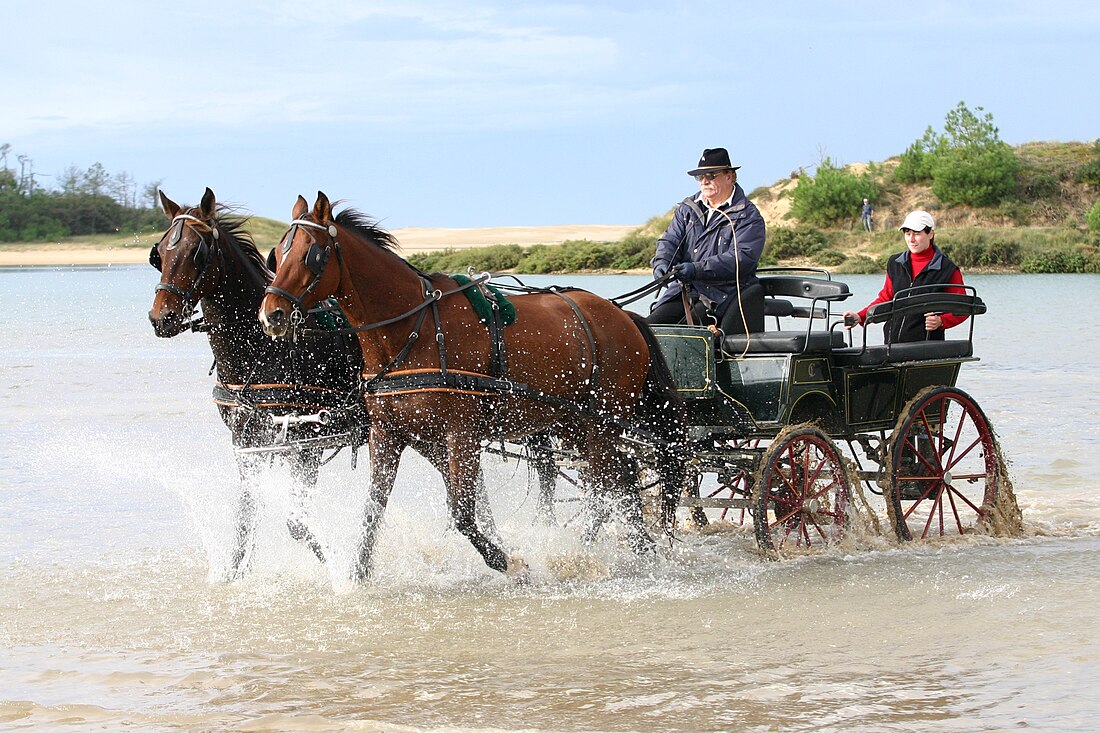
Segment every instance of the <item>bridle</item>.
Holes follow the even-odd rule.
[[[307,311],[303,301],[319,284],[331,254],[334,249],[341,268],[343,267],[342,253],[337,238],[337,229],[334,224],[324,225],[300,218],[293,220],[280,248],[283,259],[289,254],[299,227],[304,227],[306,236],[310,238],[310,245],[302,263],[313,274],[313,278],[301,295],[297,296],[281,288],[271,285],[267,286],[265,293],[276,294],[293,304],[294,308],[293,318],[304,319]],[[327,242],[323,247],[308,229],[321,231],[328,235],[331,248]]]
[[[189,214],[178,214],[172,219],[168,245],[166,249],[171,250],[177,247],[188,220],[208,229],[205,231],[193,226],[199,237],[199,242],[196,246],[194,256],[195,266],[198,272],[189,289],[185,290],[172,283],[161,282],[156,285],[155,292],[166,291],[181,297],[183,304],[183,310],[187,312],[185,318],[190,318],[198,301],[195,297],[211,262],[211,250],[216,255],[218,251],[206,238],[207,231],[216,242],[219,238],[219,232],[215,223],[211,224]],[[157,271],[162,271],[163,263],[158,247],[159,242],[150,249],[149,262]]]

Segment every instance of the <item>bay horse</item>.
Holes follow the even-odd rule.
[[[229,579],[239,578],[245,571],[254,540],[257,481],[267,461],[246,449],[272,446],[279,432],[272,415],[317,415],[323,408],[333,419],[328,432],[349,431],[366,434],[369,419],[358,393],[363,354],[356,339],[345,336],[303,339],[295,343],[270,339],[255,316],[273,275],[247,231],[248,218],[217,202],[214,193],[207,187],[198,207],[181,207],[160,191],[161,206],[171,225],[150,251],[149,262],[161,272],[149,318],[157,337],[168,338],[196,329],[207,333],[218,379],[213,398],[232,438],[241,485],[237,509],[235,545],[230,558]],[[295,480],[287,526],[292,537],[306,544],[323,563],[324,551],[306,523],[305,503],[316,485],[323,449],[303,447],[282,454]],[[443,458],[440,447],[419,443],[413,447],[442,472]],[[478,524],[493,537],[498,534],[487,502],[478,515]],[[290,429],[294,434],[309,436],[322,429],[309,422]],[[484,495],[484,485],[479,475],[478,490]],[[194,317],[201,304],[202,317]]]
[[[396,238],[350,207],[336,214],[327,196],[320,191],[312,208],[301,195],[293,206],[291,225],[280,245],[278,270],[258,313],[264,329],[271,337],[288,337],[312,306],[333,296],[355,331],[364,357],[364,403],[370,415],[370,498],[365,509],[356,574],[361,581],[369,575],[376,533],[395,480],[403,448],[417,440],[444,444],[447,451],[452,520],[492,569],[525,579],[528,567],[477,528],[474,483],[480,464],[481,442],[486,439],[516,439],[550,430],[585,459],[584,482],[623,511],[630,546],[640,554],[652,554],[656,544],[643,525],[635,462],[620,449],[619,438],[633,424],[642,424],[665,445],[662,521],[669,527],[682,484],[683,462],[675,448],[684,442],[675,387],[653,336],[643,320],[600,297],[581,290],[548,291],[512,296],[516,317],[512,326],[494,328],[482,321],[453,277],[419,272],[395,253]]]
[[[317,414],[324,408],[346,427],[348,422],[362,422],[364,431],[366,418],[358,400],[357,383],[363,360],[357,343],[344,339],[311,339],[293,343],[267,338],[254,315],[272,277],[246,229],[248,219],[217,203],[213,192],[207,188],[198,207],[181,207],[160,191],[162,209],[171,222],[168,230],[150,250],[150,264],[162,272],[148,317],[158,338],[170,338],[191,330],[203,330],[208,336],[217,377],[213,398],[238,450],[274,444],[279,431],[271,414]],[[252,549],[258,473],[267,460],[259,455],[237,450],[236,456],[241,485],[236,521],[236,541],[230,560],[230,579],[243,574]],[[286,458],[296,481],[287,525],[292,537],[305,543],[322,562],[326,559],[321,547],[305,521],[305,500],[316,482],[323,450],[310,448],[288,452]],[[195,311],[201,305],[201,319],[196,319]]]

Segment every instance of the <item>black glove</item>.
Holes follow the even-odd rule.
[[[668,271],[668,266],[662,263],[658,263],[653,269],[653,276],[654,280],[659,280],[665,277]]]
[[[697,269],[695,264],[691,262],[679,263],[673,267],[672,271],[675,278],[683,282],[687,282],[695,279],[697,273]]]

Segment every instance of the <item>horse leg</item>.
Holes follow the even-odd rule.
[[[373,548],[378,528],[395,481],[401,454],[405,444],[392,435],[384,434],[372,427],[370,445],[371,474],[369,495],[362,522],[362,532],[355,571],[355,579],[361,582],[368,578],[372,565]]]
[[[261,459],[254,456],[245,456],[238,454],[237,460],[240,479],[240,489],[236,514],[235,541],[230,556],[226,580],[238,580],[246,574],[250,565],[255,542],[255,534],[258,510],[257,491],[258,475],[262,468]]]
[[[476,498],[475,507],[476,523],[478,528],[496,545],[502,545],[503,541],[500,536],[497,528],[490,504],[483,471],[479,463],[475,483]]]
[[[478,498],[477,479],[480,473],[480,442],[468,433],[455,431],[447,435],[447,445],[450,481],[448,485],[449,495],[449,504],[455,526],[470,542],[483,558],[487,566],[497,571],[522,578],[526,575],[527,565],[519,558],[509,558],[499,544],[495,543],[478,528],[476,519]]]
[[[645,526],[640,491],[639,473],[635,460],[617,449],[613,436],[603,435],[590,441],[587,458],[594,481],[595,490],[606,495],[608,500],[612,509],[621,516],[627,528],[627,541],[637,555],[649,555],[655,553],[656,545]]]
[[[544,525],[552,526],[557,524],[554,508],[554,500],[557,476],[557,467],[554,462],[551,447],[550,433],[537,433],[529,437],[527,442],[529,461],[537,476],[539,484],[539,491],[537,496],[535,513],[537,522]]]
[[[292,538],[307,545],[321,563],[325,563],[326,559],[322,547],[306,523],[307,513],[306,504],[316,487],[321,457],[321,450],[304,450],[297,454],[292,465],[292,471],[295,481],[291,489],[291,503],[287,520],[288,530]]]
[[[669,452],[665,452],[658,457],[656,466],[661,482],[660,507],[660,516],[661,526],[666,536],[671,537],[674,530],[676,513],[687,478],[686,464],[682,458]],[[701,526],[706,524],[706,518],[700,506],[699,511],[704,520]]]
[[[448,511],[451,521],[450,528],[454,527],[454,511],[451,505],[450,474],[447,449],[445,444],[417,443],[413,447],[430,461],[440,473],[445,483]],[[476,482],[477,500],[477,508],[476,519],[478,527],[497,544],[502,544],[489,503],[487,489],[484,480],[484,475],[479,466]]]

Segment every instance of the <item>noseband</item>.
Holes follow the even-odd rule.
[[[180,296],[183,301],[184,309],[192,312],[197,301],[194,297],[207,271],[211,258],[211,249],[216,254],[218,250],[208,242],[203,231],[195,228],[199,235],[199,243],[196,247],[194,258],[198,274],[187,291],[171,283],[160,282],[156,285],[155,292],[166,291]],[[175,249],[182,236],[183,229],[187,221],[192,221],[209,228],[213,240],[219,240],[219,233],[217,227],[189,214],[179,214],[172,219],[172,232],[166,249]],[[150,264],[160,272],[163,264],[157,245],[154,245],[150,253]]]
[[[271,285],[265,289],[265,293],[276,294],[292,303],[299,318],[304,318],[307,310],[302,301],[319,285],[333,248],[342,269],[343,265],[342,255],[337,238],[337,228],[332,223],[327,226],[303,219],[296,219],[291,222],[291,226],[282,244],[281,251],[284,259],[288,255],[299,227],[322,231],[328,235],[332,248],[326,244],[322,246],[310,232],[306,232],[311,241],[303,262],[307,269],[313,273],[313,278],[301,295],[297,296],[281,288]]]

